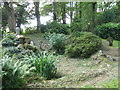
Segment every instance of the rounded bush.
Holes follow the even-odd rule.
[[[120,34],[119,36],[120,30],[120,24],[112,23],[108,23],[104,24],[97,26],[95,30],[95,34],[99,36],[104,39],[108,39],[106,38],[111,37],[115,40],[119,40],[120,42]]]
[[[47,25],[48,32],[53,33],[65,34],[69,34],[69,29],[68,25],[64,24],[60,24],[56,22],[53,22]]]
[[[71,41],[73,41],[71,43],[66,46],[66,48],[65,53],[70,57],[74,57],[87,58],[98,50],[99,50],[102,44],[101,39],[93,34],[91,33],[86,32],[82,32],[82,36],[78,37],[73,37]]]

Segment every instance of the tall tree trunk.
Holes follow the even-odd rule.
[[[94,32],[95,24],[95,19],[96,9],[96,5],[97,3],[96,2],[92,2],[92,13],[91,26],[91,32],[93,33]]]
[[[56,5],[56,2],[53,2],[53,21],[57,21],[57,14],[56,7],[57,9]]]
[[[62,16],[63,24],[66,24],[66,4],[67,3],[63,2],[62,12]]]
[[[8,23],[10,32],[14,32],[16,27],[16,20],[13,6],[13,2],[9,2],[8,4],[8,2],[4,2],[4,5],[7,11],[8,17]]]
[[[35,13],[37,21],[37,31],[41,31],[40,25],[41,25],[40,19],[39,6],[39,2],[34,2],[35,9]]]
[[[80,2],[79,5],[79,16],[81,20],[82,17],[82,2]]]
[[[73,21],[73,2],[70,2],[70,23],[74,22]]]

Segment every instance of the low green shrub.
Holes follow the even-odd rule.
[[[10,33],[4,32],[3,34],[3,38],[8,38],[14,41],[15,39],[16,41],[16,35],[14,33]]]
[[[65,34],[69,34],[69,30],[70,32],[69,27],[69,26],[65,24],[60,24],[56,22],[53,22],[51,23],[47,25],[46,25],[48,32],[53,33]]]
[[[74,57],[87,58],[98,50],[100,49],[102,43],[100,38],[91,33],[87,32],[82,32],[82,36],[80,37],[73,37],[70,44],[69,43],[66,47],[65,53],[70,57]]]
[[[14,56],[12,55],[17,54],[21,52],[22,50],[16,47],[6,47],[8,48],[4,48],[3,51],[3,55]]]
[[[54,33],[52,34],[47,34],[45,38],[48,40],[49,40],[50,43],[52,47],[52,49],[56,51],[56,53],[61,54],[63,54],[65,50],[65,40],[68,38],[63,34],[58,34]]]
[[[17,39],[15,34],[13,33],[8,33],[4,32],[3,34],[3,38],[1,42],[2,42],[2,46],[5,47],[18,45],[16,44],[19,43],[18,39]]]
[[[79,23],[72,23],[70,27],[71,32],[77,31],[81,31],[81,24]]]
[[[26,29],[21,32],[24,34],[28,34],[37,33],[37,27],[27,27]]]
[[[27,55],[27,57],[33,68],[34,67],[35,67],[37,72],[42,76],[47,79],[50,79],[54,77],[57,71],[57,69],[55,65],[55,63],[57,60],[56,56],[50,55],[52,54],[48,54],[44,52],[43,53],[42,52],[40,56],[33,55],[28,57]]]
[[[2,42],[2,45],[3,47],[14,46],[14,41],[8,38],[3,38],[1,42]]]
[[[2,64],[2,82],[3,88],[17,88],[24,87],[26,83],[26,81],[24,77],[25,77],[27,70],[28,69],[27,66],[18,61],[17,62],[11,58],[9,57],[10,58],[6,57],[3,57]]]
[[[112,23],[105,23],[107,24],[98,25],[95,30],[95,34],[99,36],[104,39],[108,39],[106,38],[111,37],[115,40],[119,40],[120,42],[120,34],[119,36],[120,30],[120,24]]]
[[[75,31],[71,33],[72,37],[79,37],[83,35],[83,33],[79,31]]]

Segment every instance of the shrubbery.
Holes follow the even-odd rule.
[[[70,27],[71,32],[77,31],[81,31],[81,24],[79,23],[72,23]]]
[[[97,26],[95,30],[95,34],[99,36],[104,39],[108,39],[106,38],[111,37],[115,40],[119,40],[120,42],[120,34],[119,36],[120,30],[120,24],[112,23],[108,23],[104,24]]]
[[[100,49],[102,42],[101,44],[101,39],[100,38],[96,36],[91,33],[86,32],[82,32],[81,35],[83,36],[79,37],[73,37],[70,44],[69,43],[66,47],[65,53],[70,57],[75,57],[86,58],[93,54],[94,53],[98,50]]]
[[[3,35],[3,39],[1,40],[2,44],[3,47],[14,46],[17,44],[17,39],[15,35],[16,34],[10,33],[4,33]]]
[[[16,88],[25,87],[23,86],[27,83],[26,82],[25,78],[24,78],[27,72],[27,68],[28,70],[27,65],[26,67],[24,63],[24,65],[18,61],[16,62],[17,61],[13,60],[13,58],[4,57],[2,61],[2,82],[3,88]]]
[[[58,34],[54,33],[52,34],[48,34],[47,36],[47,33],[45,37],[48,41],[49,40],[50,43],[52,47],[52,49],[56,51],[56,53],[63,54],[65,50],[65,40],[68,38],[63,34]]]
[[[37,27],[28,27],[23,31],[22,32],[22,33],[27,34],[37,33]]]
[[[20,53],[22,50],[16,47],[9,47],[4,49],[3,50],[3,55],[5,55],[12,56],[12,55]]]
[[[51,22],[53,23],[47,24],[47,26],[48,32],[53,33],[65,34],[69,34],[69,26],[65,24],[60,24],[56,22]]]

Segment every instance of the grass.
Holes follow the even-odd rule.
[[[114,40],[113,42],[113,46],[111,47],[116,48],[120,48],[120,41],[118,41]],[[105,40],[107,39],[101,39],[104,41],[109,42]]]
[[[90,84],[86,84],[88,85],[85,85],[79,88],[96,88],[96,87]]]
[[[110,80],[106,82],[103,82],[102,85],[104,88],[118,88],[118,81],[115,77],[115,79]]]
[[[120,48],[120,41],[115,41],[114,39],[113,44],[112,48],[113,47],[116,48]]]

